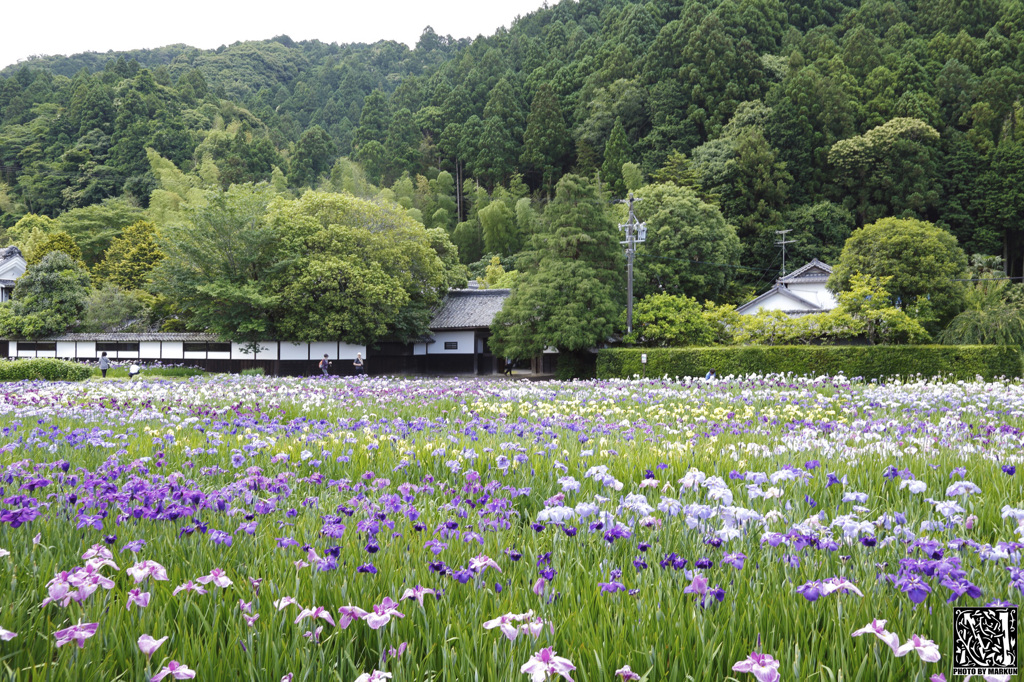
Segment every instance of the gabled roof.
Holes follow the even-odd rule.
[[[23,255],[17,246],[8,246],[10,247],[0,248],[0,263],[10,258],[12,259],[16,257],[23,259]]]
[[[481,290],[459,289],[450,291],[437,309],[429,326],[432,331],[460,329],[480,329],[489,328],[494,318],[502,308],[505,301],[511,294],[510,289],[487,289]]]
[[[814,283],[825,282],[832,273],[832,267],[829,265],[815,258],[800,268],[778,279],[778,283],[787,284],[799,282],[802,283]]]
[[[797,294],[791,291],[780,281],[771,289],[752,300],[736,308],[736,312],[742,314],[771,297],[777,295],[786,298],[802,307],[797,309],[807,312],[814,312],[825,311],[822,307],[805,299]]]

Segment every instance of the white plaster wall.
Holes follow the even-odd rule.
[[[309,360],[309,343],[304,343],[286,342],[280,342],[280,360]],[[323,357],[321,352],[320,357]]]
[[[177,341],[163,341],[162,359],[177,360],[184,358],[183,349],[183,342]]]
[[[414,355],[470,354],[474,353],[474,345],[475,331],[458,331],[454,332],[442,332],[432,333],[432,337],[436,340],[432,344],[416,343],[414,347]],[[458,342],[458,349],[445,350],[444,343],[453,341]]]
[[[141,341],[139,355],[141,358],[152,359],[161,359],[161,346],[160,342],[146,341]]]
[[[75,342],[58,341],[56,345],[56,351],[57,357],[64,358],[76,358],[76,353]]]
[[[364,359],[368,357],[367,354],[366,347],[362,345],[340,343],[338,346],[337,358],[342,359],[354,359],[357,353],[360,353]],[[322,357],[322,351],[319,356],[314,355],[311,357]]]

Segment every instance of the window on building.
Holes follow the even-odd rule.
[[[458,350],[458,341],[445,341],[444,344],[444,350]]]
[[[138,352],[140,346],[139,342],[96,342],[96,350],[99,352]]]
[[[23,351],[33,351],[37,352],[44,351],[56,351],[56,342],[32,342],[18,341],[18,349],[19,353]]]
[[[183,350],[186,352],[231,352],[231,342],[183,342]]]

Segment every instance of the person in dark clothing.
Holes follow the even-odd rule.
[[[319,363],[319,367],[321,371],[324,376],[329,376],[329,371],[330,363],[328,354],[324,354],[323,359]]]
[[[504,365],[504,371],[503,373],[507,376],[512,376],[513,372],[514,360],[509,358],[505,358]]]
[[[357,375],[365,375],[365,367],[363,359],[361,357],[361,353],[357,353],[355,360],[353,362],[353,366]]]

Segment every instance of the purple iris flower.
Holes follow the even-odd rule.
[[[926,583],[917,575],[908,575],[899,579],[896,584],[915,604],[919,604],[923,602],[931,591],[930,586]]]
[[[377,570],[375,566],[371,563],[367,563],[362,565],[357,568],[357,573],[362,573],[377,574]]]
[[[961,597],[965,595],[976,600],[982,596],[980,588],[966,580],[946,578],[940,584],[951,591],[951,596],[947,599],[947,603],[951,603],[958,600]]]
[[[1006,475],[1011,476],[1015,475],[1016,469],[1014,465],[1003,465],[1002,470]]]
[[[797,587],[796,592],[812,603],[822,596],[821,584],[820,581],[810,581]]]
[[[608,582],[599,582],[598,584],[602,593],[614,593],[618,591],[627,591],[627,589],[623,583],[616,581],[612,581]]]
[[[706,569],[714,567],[714,563],[710,558],[703,557],[696,560],[694,564],[696,568],[702,569]]]
[[[738,552],[734,553],[726,554],[722,561],[723,564],[731,565],[737,570],[742,570],[744,563],[747,558],[745,554]]]

